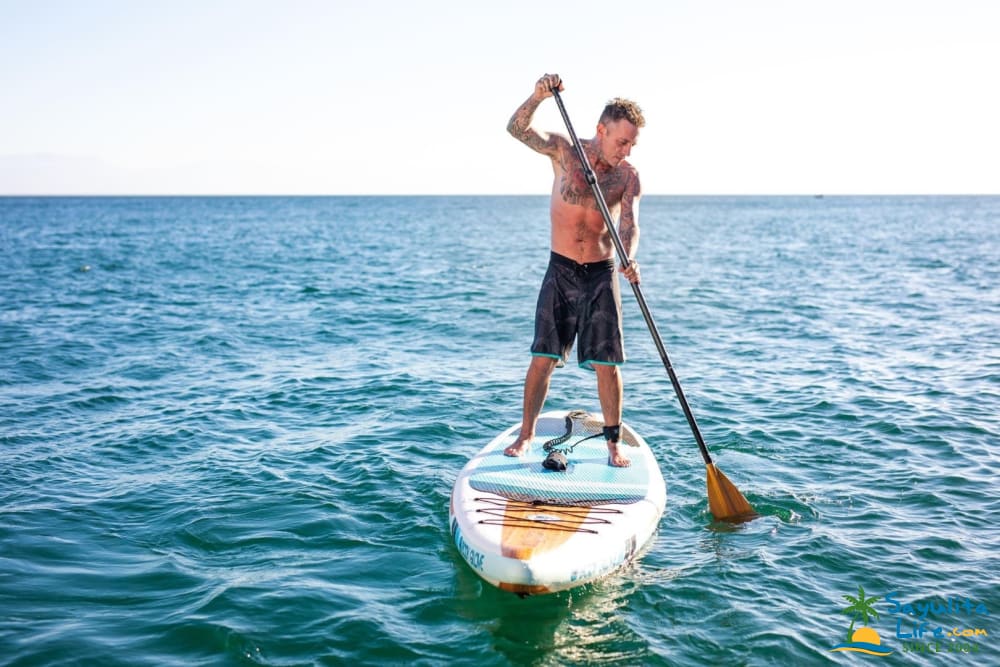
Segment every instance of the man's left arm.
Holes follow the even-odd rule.
[[[627,182],[621,201],[621,211],[618,228],[619,237],[630,261],[628,269],[623,269],[623,273],[630,282],[638,284],[640,282],[639,267],[635,260],[639,239],[638,208],[641,190],[638,174],[633,169]]]

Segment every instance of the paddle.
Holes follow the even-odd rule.
[[[737,521],[751,519],[758,516],[746,499],[729,479],[715,466],[679,383],[639,285],[630,282],[633,291],[646,323],[702,455],[706,465],[708,498],[710,511],[716,520]],[[552,89],[558,107],[599,208],[622,265],[627,268],[630,262],[616,229],[592,168],[571,123],[558,90]]]

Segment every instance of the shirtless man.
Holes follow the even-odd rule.
[[[567,137],[537,130],[531,124],[534,113],[542,101],[563,88],[559,75],[547,73],[537,81],[533,94],[515,111],[508,124],[510,134],[537,152],[551,158],[554,174],[550,207],[551,229],[551,258],[538,298],[532,356],[525,380],[522,424],[518,439],[504,451],[507,456],[519,456],[528,451],[555,367],[564,363],[576,337],[579,365],[596,372],[599,398],[603,414],[610,466],[626,467],[631,463],[619,449],[623,388],[619,366],[625,361],[622,340],[620,291],[615,273],[615,248],[575,150]],[[630,101],[617,98],[608,103],[599,120],[594,138],[580,141],[612,216],[618,218],[618,232],[630,261],[628,269],[618,268],[631,283],[640,283],[639,267],[634,260],[639,238],[637,215],[640,187],[637,170],[626,161],[645,122],[639,107]]]

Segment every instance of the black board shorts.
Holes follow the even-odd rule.
[[[552,251],[549,264],[540,289],[536,310],[534,341],[530,349],[534,356],[544,356],[558,359],[561,366],[565,363],[576,339],[578,362],[582,368],[593,370],[593,365],[621,365],[625,360],[623,344],[620,290],[613,259],[582,264]]]

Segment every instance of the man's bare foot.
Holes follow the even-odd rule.
[[[531,437],[525,438],[519,437],[515,442],[504,450],[504,455],[511,457],[519,457],[530,451],[530,445],[533,438]]]
[[[608,459],[608,465],[615,467],[628,467],[631,465],[631,461],[619,452],[619,447],[620,443],[614,443],[610,441],[607,441],[607,445],[609,454]]]

